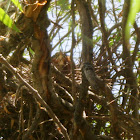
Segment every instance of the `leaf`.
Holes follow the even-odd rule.
[[[96,105],[97,109],[98,110],[99,110],[103,107],[99,104]]]
[[[23,12],[22,7],[18,0],[11,0],[18,9],[22,12]]]
[[[13,22],[12,20],[1,7],[0,10],[0,21],[1,21],[7,26],[10,28],[14,29],[16,32],[20,32],[20,31]]]
[[[30,47],[29,49],[30,52],[33,56],[35,53]]]
[[[134,23],[136,15],[140,9],[140,0],[131,0],[130,11],[128,16],[128,20],[127,20],[125,32],[126,36],[126,40],[129,40],[130,36],[130,30],[132,26]]]

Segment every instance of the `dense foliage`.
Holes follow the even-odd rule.
[[[42,140],[95,140],[138,140],[140,136],[140,58],[140,29],[139,24],[140,20],[139,9],[139,1],[129,0],[122,1],[118,0],[40,0],[0,0],[0,93],[0,139],[9,140],[21,139]]]

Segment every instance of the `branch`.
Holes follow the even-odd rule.
[[[134,64],[132,60],[132,57],[134,60],[134,54],[131,58],[131,54],[130,49],[131,47],[128,39],[126,39],[125,28],[126,30],[126,25],[127,21],[130,8],[130,2],[132,1],[128,0],[125,0],[123,10],[122,28],[123,47],[123,59],[125,63],[125,67],[124,71],[125,73],[126,83],[128,83],[130,87],[131,91],[131,95],[137,98],[139,98],[139,94],[138,87],[137,79],[133,71],[133,64]],[[128,109],[130,110],[130,109],[134,110],[133,113],[132,113],[135,118],[139,120],[139,107],[138,102],[134,101],[134,99],[132,98],[130,98],[129,101]],[[136,23],[134,26],[135,30],[137,30]],[[138,43],[135,48],[136,50],[134,51],[137,51]]]
[[[65,100],[71,103],[73,103],[73,98],[69,92],[65,89],[56,83],[54,83],[55,90],[58,95]]]
[[[71,60],[71,65],[72,79],[72,95],[74,99],[74,103],[75,105],[76,98],[76,94],[75,79],[75,71],[74,70],[75,66],[73,62],[74,62],[73,59],[73,52],[76,44],[75,33],[74,31],[75,27],[75,10],[74,3],[75,5],[75,0],[72,0],[71,4],[71,8],[72,22],[71,29],[72,27],[72,43],[70,52],[71,52],[70,58]]]
[[[68,77],[63,74],[53,65],[51,65],[51,71],[54,77],[55,75],[56,79],[60,81],[61,82],[61,86],[64,87],[65,87],[66,90],[70,92],[68,93],[70,93],[72,85],[72,80]],[[79,92],[80,86],[79,84],[75,82],[75,86],[77,92],[78,90]]]
[[[70,139],[69,137],[66,129],[62,124],[57,117],[53,112],[51,108],[49,106],[42,98],[39,94],[38,91],[33,88],[30,84],[25,81],[13,66],[9,64],[6,60],[2,55],[1,53],[0,56],[0,63],[4,64],[16,77],[21,83],[22,83],[33,93],[34,97],[37,101],[38,103],[39,101],[39,105],[40,104],[46,109],[44,109],[53,120],[56,124],[57,124],[66,140],[70,140]]]
[[[118,23],[117,23],[109,29],[108,34],[109,35],[110,35],[112,31],[120,26],[121,26],[122,23],[120,22]]]
[[[93,64],[88,63],[84,63],[82,69],[84,72],[86,78],[93,89],[99,91],[97,92],[101,92],[106,98],[108,102],[109,108],[110,106],[111,116],[113,127],[113,131],[117,139],[118,138],[119,140],[120,136],[120,133],[118,129],[119,125],[118,127],[118,117],[117,119],[118,113],[117,115],[118,111],[118,107],[115,99],[114,98],[110,89],[104,82],[104,81],[97,76],[96,75],[94,68],[92,65]]]
[[[99,8],[100,20],[101,24],[102,38],[102,46],[103,44],[102,50],[105,46],[106,47],[110,61],[112,64],[113,65],[115,66],[115,63],[113,59],[112,52],[109,46],[109,44],[108,35],[109,35],[107,30],[109,29],[106,29],[105,24],[105,20],[106,6],[106,1],[105,0],[99,1],[101,0],[98,0]],[[118,68],[114,67],[114,70],[117,71],[117,69]]]
[[[36,128],[39,122],[40,114],[40,110],[38,106],[37,110],[34,120],[28,131],[22,136],[22,140],[24,140],[28,139],[31,134]]]

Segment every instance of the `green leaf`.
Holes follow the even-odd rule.
[[[16,32],[20,32],[20,31],[13,22],[12,20],[1,7],[0,10],[0,21],[1,21],[7,26],[10,28],[14,29]]]
[[[30,52],[33,56],[35,53],[30,47],[29,49]]]
[[[11,0],[18,9],[22,12],[23,12],[22,7],[18,0]]]
[[[102,107],[100,104],[97,104],[96,106],[99,111]]]
[[[134,23],[136,15],[139,11],[140,9],[140,0],[131,0],[130,11],[128,16],[128,20],[127,20],[125,32],[126,36],[126,40],[129,40],[130,36],[130,30],[132,26]]]

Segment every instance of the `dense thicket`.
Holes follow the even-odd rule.
[[[140,41],[139,12],[137,15],[134,24],[130,30],[130,38],[127,37],[129,31],[126,27],[131,8],[130,0],[121,1],[117,0],[47,0],[20,0],[19,3],[22,7],[23,11],[18,9],[19,6],[14,4],[8,0],[0,0],[0,6],[6,13],[4,17],[0,16],[0,99],[0,139],[11,140],[19,139],[44,140],[95,140],[129,140],[131,139],[138,140],[140,136],[140,98],[139,94],[140,90],[140,49],[139,45]],[[5,21],[7,14],[13,20],[17,28],[9,29],[10,21]],[[3,25],[9,22],[9,24]]]

